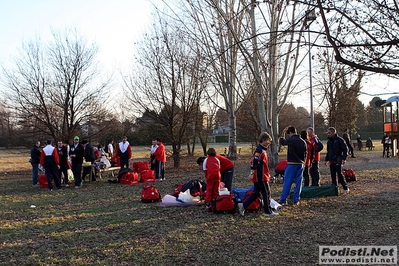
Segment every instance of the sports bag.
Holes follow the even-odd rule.
[[[120,179],[120,183],[123,184],[131,185],[138,184],[138,174],[135,172],[127,172],[123,174],[122,175]]]
[[[156,181],[154,173],[154,170],[144,170],[140,172],[140,182],[143,183],[150,182],[154,182]]]
[[[323,186],[316,186],[302,187],[301,193],[300,196],[302,198],[314,198],[319,197],[334,196],[338,196],[338,188],[337,186],[329,185],[325,185]],[[290,194],[294,195],[293,194],[292,191]]]
[[[182,185],[181,190],[181,192],[185,192],[186,190],[190,190],[190,194],[194,197],[205,197],[206,187],[206,182],[200,179],[195,179],[191,180]]]
[[[234,213],[236,212],[236,208],[234,194],[230,193],[232,194],[228,195],[218,196],[216,200],[215,209],[215,213]]]
[[[48,182],[47,175],[45,174],[41,175],[40,175],[38,179],[39,185],[40,183],[41,188],[47,188],[49,187]]]
[[[354,170],[350,168],[348,169],[342,169],[342,173],[346,180],[346,182],[358,181],[357,180],[356,175]]]
[[[256,212],[260,211],[262,204],[261,198],[259,197],[249,205],[246,209],[246,211],[251,212]],[[243,202],[252,194],[253,190],[248,190],[246,193],[245,197],[243,201]]]
[[[246,194],[249,190],[253,190],[255,188],[252,186],[249,188],[234,188],[232,189],[232,193],[233,193],[235,197],[235,201],[238,202],[243,202],[246,196]]]
[[[141,201],[144,203],[150,203],[157,202],[161,200],[161,195],[157,188],[155,186],[149,185],[147,185],[143,187],[141,194]]]
[[[136,172],[140,173],[145,170],[149,170],[150,169],[147,161],[142,161],[138,162],[134,162],[133,165],[133,170]]]

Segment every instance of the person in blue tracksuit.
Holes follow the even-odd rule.
[[[288,135],[288,138],[280,137],[280,144],[283,146],[288,146],[287,157],[288,164],[285,170],[283,188],[280,198],[280,204],[287,204],[287,198],[290,192],[292,184],[295,183],[295,187],[293,197],[294,204],[298,204],[300,200],[300,195],[302,187],[302,178],[304,167],[305,160],[307,155],[307,146],[305,141],[301,139],[297,132],[296,128],[292,126],[288,126],[282,131],[283,136]]]

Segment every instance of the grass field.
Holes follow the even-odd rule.
[[[242,217],[237,214],[221,214],[205,213],[203,206],[161,208],[158,203],[144,204],[139,201],[143,184],[131,186],[107,183],[107,178],[90,183],[85,183],[81,189],[67,188],[53,192],[31,186],[29,150],[0,150],[0,203],[0,265],[317,265],[319,245],[398,245],[399,197],[399,158],[382,158],[381,147],[377,146],[375,151],[357,151],[355,159],[349,158],[346,166],[355,170],[360,181],[349,183],[350,195],[343,195],[341,186],[339,197],[304,199],[298,206],[286,205],[278,217],[266,218],[257,213],[250,213]],[[166,181],[154,183],[163,195],[172,193],[176,184],[204,177],[196,162],[196,157],[184,157],[180,169],[173,169],[171,162],[167,164]],[[252,184],[247,181],[250,146],[244,145],[236,162],[234,187],[248,187]],[[134,161],[145,159],[148,148],[133,147]],[[320,165],[322,184],[331,184],[327,167]],[[278,199],[283,185],[271,183],[273,198]],[[224,148],[220,146],[217,151],[222,153]]]

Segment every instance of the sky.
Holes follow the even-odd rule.
[[[90,42],[95,42],[99,47],[99,60],[104,67],[117,70],[127,65],[131,64],[134,50],[133,44],[149,25],[152,7],[151,3],[147,0],[0,0],[0,62],[4,64],[18,53],[17,49],[21,47],[23,42],[34,40],[38,35],[42,40],[51,39],[51,29],[58,30],[75,29]]]
[[[59,30],[72,29],[76,28],[90,42],[94,41],[99,47],[99,59],[102,67],[106,70],[110,70],[116,74],[131,66],[134,53],[134,42],[138,40],[145,30],[149,27],[152,9],[151,1],[159,4],[160,0],[113,0],[0,0],[0,64],[5,65],[18,54],[18,50],[23,43],[35,39],[38,35],[42,40],[51,39],[51,29]],[[359,99],[367,105],[375,95],[387,100],[392,95],[399,94],[399,84],[397,80],[389,79],[382,75],[376,75],[370,78],[366,78]],[[306,103],[310,101],[309,94],[302,93],[303,101],[293,100],[297,102]]]

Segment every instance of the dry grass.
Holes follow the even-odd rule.
[[[398,245],[398,230],[399,158],[382,158],[380,148],[376,151],[359,151],[356,159],[349,159],[347,167],[354,168],[360,181],[350,184],[351,193],[346,196],[331,197],[303,200],[299,206],[287,205],[279,217],[265,218],[253,212],[245,216],[205,213],[202,207],[179,207],[161,208],[158,203],[144,205],[140,201],[140,194],[143,184],[128,186],[109,183],[103,180],[84,185],[82,189],[67,188],[51,193],[47,190],[31,186],[29,156],[27,151],[0,152],[1,165],[0,170],[1,208],[0,265],[233,265],[315,265],[318,261],[318,245]],[[184,157],[181,169],[171,169],[172,163],[167,164],[167,181],[154,183],[163,195],[172,193],[175,184],[195,178],[202,178],[202,173],[195,161],[197,157]],[[248,172],[249,146],[243,147],[240,157],[236,162],[234,187],[248,187],[252,185],[245,180]],[[147,149],[134,148],[135,161],[146,157]],[[330,183],[327,167],[321,165],[322,181],[325,185]],[[277,199],[281,189],[281,184],[271,184],[273,197]],[[223,152],[223,148],[218,146],[218,152]]]

